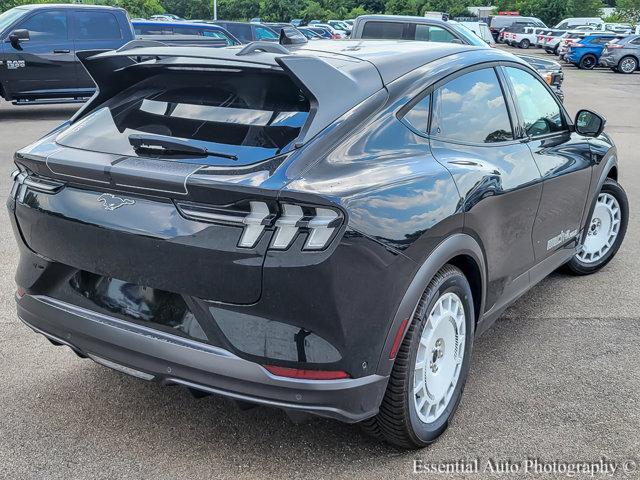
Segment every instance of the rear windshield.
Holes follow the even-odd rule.
[[[203,72],[191,70],[158,74],[131,87],[111,99],[58,137],[57,142],[65,146],[121,155],[137,156],[129,140],[131,134],[159,135],[187,141],[192,145],[214,152],[237,156],[239,163],[248,164],[277,155],[297,138],[308,116],[310,102],[284,73],[255,73]]]
[[[404,35],[405,24],[400,22],[374,21],[366,21],[362,33],[362,39],[379,39],[398,40],[403,39]]]

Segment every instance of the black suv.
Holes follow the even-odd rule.
[[[596,272],[612,259],[625,236],[629,206],[618,179],[617,153],[600,116],[583,109],[574,122],[541,78],[523,61],[505,52],[457,44],[381,41],[318,41],[302,46],[259,43],[222,49],[153,47],[98,54],[83,60],[100,92],[66,124],[15,154],[17,169],[8,207],[20,251],[16,295],[18,316],[36,332],[106,366],[140,378],[265,405],[360,423],[371,433],[403,447],[423,447],[443,432],[458,404],[469,369],[475,336],[486,330],[512,302],[559,266],[579,275]]]

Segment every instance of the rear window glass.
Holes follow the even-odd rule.
[[[365,23],[362,34],[362,38],[367,39],[403,39],[403,35],[405,24],[397,22],[387,22],[369,21]]]
[[[275,155],[296,139],[308,116],[309,102],[287,75],[274,73],[272,74],[183,71],[159,74],[128,89],[109,100],[94,112],[77,123],[76,127],[63,132],[56,141],[67,146],[108,153],[136,156],[135,152],[129,141],[129,136],[133,134],[159,135],[189,141],[192,145],[235,156],[243,163],[261,160]]]
[[[240,40],[244,42],[251,41],[252,39],[251,26],[247,24],[234,24],[230,23],[222,25],[222,26],[233,35]]]

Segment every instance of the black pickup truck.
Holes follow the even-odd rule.
[[[103,6],[75,5],[49,5],[43,4],[16,7],[0,14],[0,94],[4,99],[18,104],[53,103],[83,101],[95,92],[95,85],[76,57],[76,52],[87,50],[101,50],[116,49],[136,38],[125,9]]]
[[[186,35],[136,36],[125,9],[105,6],[79,5],[49,5],[43,4],[17,7],[0,14],[0,96],[18,105],[52,103],[68,103],[83,102],[95,92],[95,85],[76,55],[81,51],[101,51],[118,49],[135,40],[129,47],[154,44],[178,46],[192,46],[225,47],[228,43],[218,38]]]

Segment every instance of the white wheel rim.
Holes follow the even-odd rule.
[[[425,423],[432,423],[440,417],[450,402],[457,384],[464,358],[465,346],[466,321],[463,303],[457,295],[449,292],[440,297],[428,315],[419,343],[414,370],[413,399],[417,414],[420,420]]]
[[[598,198],[591,220],[588,227],[588,231],[580,252],[576,256],[581,262],[589,264],[597,262],[603,258],[611,249],[615,243],[619,233],[621,222],[621,210],[618,202],[615,197],[607,193],[601,193]]]

